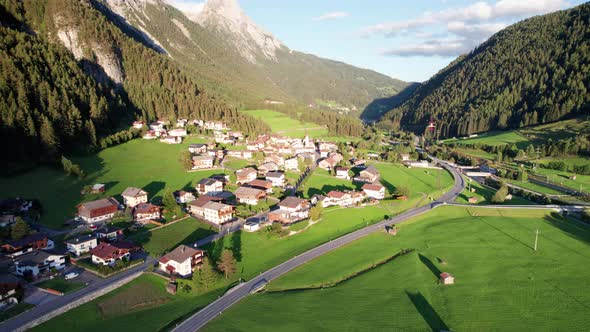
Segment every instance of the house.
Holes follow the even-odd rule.
[[[160,142],[168,144],[178,144],[182,143],[182,137],[178,136],[167,136],[160,138]]]
[[[24,287],[24,281],[16,276],[7,273],[5,274],[0,274],[0,310],[2,310],[8,306],[19,303],[19,299],[21,301],[24,294],[23,285]]]
[[[224,185],[222,181],[216,179],[208,178],[204,178],[199,181],[196,185],[196,191],[197,191],[199,195],[215,195],[215,194],[223,191],[223,189]]]
[[[103,221],[110,219],[117,213],[118,209],[119,203],[116,199],[111,197],[97,200],[80,204],[77,207],[77,215],[83,220],[88,223],[93,223]]]
[[[123,230],[120,228],[112,226],[107,226],[100,229],[95,232],[96,237],[102,241],[115,241],[120,238],[123,237]]]
[[[478,201],[477,197],[471,196],[473,197],[469,197],[468,200],[468,202],[471,204],[476,204]]]
[[[157,206],[150,203],[141,203],[136,206],[133,210],[133,221],[139,221],[156,220],[161,218],[161,207]]]
[[[207,154],[211,157],[221,159],[223,159],[225,155],[225,150],[221,149],[209,148],[207,152]]]
[[[309,211],[310,205],[308,201],[304,199],[298,198],[293,196],[289,196],[282,200],[278,205],[278,209],[269,212],[268,218],[270,222],[279,222],[283,224],[291,224],[298,221],[306,219],[309,217]]]
[[[47,234],[43,233],[35,233],[22,238],[17,240],[13,240],[9,241],[2,245],[3,252],[10,254],[10,256],[17,256],[35,250],[47,249],[48,250],[54,248],[54,242],[48,238]]]
[[[406,153],[400,155],[403,162],[404,161],[409,161],[410,159],[410,155],[408,154],[404,154]]]
[[[264,148],[265,144],[264,142],[257,140],[258,141],[248,142],[246,146],[248,151],[258,151]]]
[[[52,268],[54,268],[59,271],[64,269],[66,264],[64,255],[53,253],[47,251],[35,250],[19,256],[15,261],[15,271],[14,273],[20,276],[35,278],[42,274],[49,273]]]
[[[131,260],[131,249],[126,246],[119,246],[118,243],[112,243],[102,242],[94,248],[90,250],[92,263],[97,265],[114,266],[117,260]]]
[[[377,169],[372,165],[370,165],[367,167],[359,173],[359,176],[355,177],[354,180],[358,182],[362,182],[371,183],[376,182],[379,178],[379,173]]]
[[[240,169],[236,171],[236,183],[239,184],[247,183],[253,181],[257,176],[257,172],[254,168],[248,167],[246,168]]]
[[[304,163],[313,163],[320,158],[320,156],[317,152],[313,153],[307,152],[303,152],[305,153],[299,153],[297,156],[300,160],[301,158]]]
[[[164,272],[172,276],[177,275],[183,277],[190,277],[196,267],[200,267],[203,261],[205,255],[205,251],[197,249],[184,245],[180,245],[159,259],[159,269]]]
[[[252,151],[244,150],[231,150],[227,151],[227,156],[236,158],[245,159],[251,159],[253,158],[253,154]]]
[[[412,167],[419,168],[427,168],[431,167],[428,161],[426,160],[422,160],[418,161],[408,161],[404,162],[404,165],[409,168],[414,168]]]
[[[159,131],[148,130],[142,137],[144,139],[149,140],[158,138],[161,135]]]
[[[363,202],[366,198],[367,196],[364,191],[349,191],[345,192],[348,193],[351,197],[351,203],[352,205],[357,204]]]
[[[176,126],[178,128],[184,128],[188,122],[188,119],[184,118],[179,118],[181,119],[177,119]]]
[[[200,155],[198,156],[193,156],[192,159],[193,165],[193,169],[203,169],[212,168],[213,166],[214,158],[209,156],[204,155]]]
[[[338,163],[338,162],[335,158],[331,157],[327,157],[319,162],[318,165],[321,169],[328,170],[334,169]]]
[[[258,189],[266,191],[268,193],[272,193],[273,189],[272,191],[273,183],[270,181],[268,181],[260,179],[255,179],[253,180],[247,184],[249,187]]]
[[[354,158],[350,161],[354,167],[358,167],[363,166],[366,164],[366,160],[362,159],[358,159]]]
[[[142,189],[133,187],[129,187],[124,190],[122,194],[124,204],[129,207],[132,208],[141,203],[146,203],[148,200],[148,193]]]
[[[191,201],[188,205],[189,212],[196,216],[203,218],[205,213],[203,208],[205,204],[211,201],[222,202],[223,198],[205,195],[201,195],[197,200]]]
[[[298,158],[294,157],[292,158],[286,159],[284,163],[285,170],[291,170],[296,171],[300,168],[297,167],[299,166],[298,162]]]
[[[267,162],[258,167],[258,173],[263,176],[267,174],[269,172],[274,172],[278,171],[278,166],[276,163],[272,162]]]
[[[212,201],[206,203],[203,207],[204,214],[203,218],[207,221],[220,225],[224,223],[232,220],[233,218],[234,207],[233,206],[220,203]]]
[[[67,247],[67,251],[71,253],[76,256],[80,256],[88,252],[99,244],[97,238],[89,234],[87,234],[70,239],[65,241]]]
[[[155,122],[149,125],[150,129],[151,130],[155,132],[160,132],[164,130],[165,130],[165,125],[163,123]]]
[[[336,167],[335,169],[336,173],[335,177],[340,179],[349,180],[350,180],[349,171],[349,169],[344,167]]]
[[[227,127],[223,122],[217,121],[206,121],[203,126],[204,126],[205,129],[214,130],[223,130],[227,129]]]
[[[240,187],[234,191],[234,195],[235,195],[238,202],[241,203],[251,205],[257,205],[260,200],[266,198],[266,192],[263,190],[247,187]]]
[[[274,187],[283,187],[285,184],[285,174],[281,172],[268,172],[266,175],[266,180],[271,182]]]
[[[244,138],[244,134],[242,132],[238,131],[229,131],[227,134],[228,136],[236,139],[237,140],[242,140]]]
[[[284,166],[285,162],[285,160],[284,158],[280,156],[275,154],[271,154],[271,155],[266,156],[264,160],[265,163],[273,163],[277,165],[278,166]]]
[[[188,148],[188,150],[190,153],[197,154],[203,154],[207,152],[207,145],[205,144],[190,144]]]
[[[193,193],[186,191],[180,190],[182,191],[178,191],[174,192],[175,199],[178,204],[185,204],[195,200],[195,197]]]
[[[345,192],[337,191],[331,191],[326,195],[326,199],[322,202],[324,207],[334,206],[337,205],[343,207],[352,205],[352,198],[350,194]]]
[[[455,284],[454,283],[454,279],[455,279],[450,273],[446,272],[442,272],[440,275],[440,281],[445,285]]]
[[[385,187],[380,184],[376,183],[368,183],[363,185],[362,189],[363,191],[368,197],[380,200],[383,200],[385,197]]]
[[[134,121],[132,125],[133,128],[138,129],[142,129],[145,123],[142,121]]]
[[[255,232],[261,229],[261,223],[257,221],[249,221],[245,223],[243,227],[245,231],[250,232]]]
[[[186,137],[188,134],[186,130],[187,129],[178,128],[177,129],[173,129],[168,131],[168,135],[172,137]]]
[[[105,184],[95,184],[91,187],[90,192],[93,194],[97,194],[106,192],[105,191]]]
[[[328,142],[319,142],[318,145],[318,149],[321,150],[328,150],[333,152],[338,150],[338,147],[336,143]]]

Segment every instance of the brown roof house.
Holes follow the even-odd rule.
[[[224,185],[222,181],[216,179],[208,178],[204,178],[199,181],[196,185],[196,189],[199,195],[214,195],[223,191],[223,189]]]
[[[182,277],[187,277],[191,276],[195,268],[201,265],[205,255],[205,251],[197,249],[185,245],[181,245],[159,259],[159,269],[170,275],[178,275]]]
[[[256,179],[257,177],[257,172],[254,168],[248,167],[246,168],[240,169],[236,171],[236,183],[239,184],[247,183],[252,181]]]
[[[92,263],[97,265],[101,265],[114,266],[117,260],[127,260],[131,259],[131,253],[138,250],[140,248],[129,242],[123,241],[119,241],[112,243],[102,242],[94,248],[90,250],[92,257]]]
[[[249,187],[258,189],[266,191],[268,193],[272,193],[273,189],[273,183],[270,181],[259,179],[255,179],[247,184]]]
[[[106,198],[97,200],[80,204],[77,207],[78,212],[78,216],[83,220],[88,223],[94,223],[103,221],[111,219],[118,211],[119,202],[113,197]]]
[[[161,207],[148,203],[140,203],[134,208],[133,213],[133,217],[134,221],[140,221],[140,222],[152,220],[156,220],[161,218]]]
[[[238,202],[241,203],[251,205],[257,205],[260,200],[266,198],[266,191],[254,188],[246,187],[240,187],[233,192]]]
[[[129,187],[125,189],[125,190],[121,195],[123,198],[124,204],[129,207],[132,208],[141,203],[146,203],[148,200],[148,193],[145,191],[139,188],[131,187]]]
[[[359,173],[359,176],[355,177],[354,180],[358,182],[362,182],[371,183],[376,182],[379,178],[379,173],[377,169],[373,165],[369,165],[363,170]]]
[[[362,189],[367,196],[374,199],[383,200],[385,197],[385,188],[381,184],[375,183],[368,183],[363,185]]]
[[[54,242],[44,233],[35,233],[21,239],[9,241],[2,245],[3,251],[9,254],[13,257],[35,250],[42,249],[47,249],[49,250],[54,248]]]
[[[278,171],[279,168],[277,164],[273,162],[266,162],[258,167],[258,173],[263,176],[270,172],[274,172]]]
[[[289,196],[282,200],[278,205],[279,208],[270,212],[268,216],[270,222],[279,222],[283,224],[291,224],[308,218],[310,205],[307,200],[292,196]]]

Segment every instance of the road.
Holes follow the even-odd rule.
[[[100,279],[77,291],[65,295],[48,302],[43,303],[24,313],[0,323],[0,331],[18,331],[26,324],[36,319],[51,313],[56,310],[88,295],[92,293],[100,290],[138,272],[145,270],[149,265],[154,263],[153,259],[148,258],[144,263],[106,279]]]
[[[183,322],[176,326],[173,332],[191,332],[196,331],[204,326],[210,321],[237,302],[246,297],[262,285],[275,279],[297,267],[301,266],[307,262],[345,245],[378,231],[382,231],[384,227],[394,225],[424,213],[449,202],[453,202],[464,188],[464,180],[458,171],[445,163],[433,158],[434,161],[439,163],[453,175],[455,181],[451,190],[446,193],[438,200],[427,205],[406,211],[406,212],[394,217],[350,233],[314,248],[264,272],[247,282],[240,284],[224,295]]]

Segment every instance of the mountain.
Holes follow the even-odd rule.
[[[316,104],[357,115],[375,99],[389,97],[403,90],[409,84],[372,71],[354,67],[341,62],[328,60],[292,50],[270,33],[262,29],[246,15],[235,0],[210,0],[206,2],[202,11],[196,15],[185,14],[161,0],[105,0],[108,7],[104,14],[145,33],[144,37],[152,44],[157,45],[174,60],[193,73],[200,83],[221,94],[236,105],[255,107],[267,99],[289,103]]]
[[[102,148],[131,138],[138,133],[127,131],[133,119],[139,118],[150,121],[160,118],[175,119],[179,117],[201,118],[205,120],[222,119],[233,128],[253,134],[269,131],[267,126],[238,111],[200,86],[194,76],[163,53],[160,47],[146,41],[140,42],[144,32],[126,28],[122,29],[97,10],[96,3],[89,0],[25,0],[0,0],[2,19],[0,26],[0,119],[0,145],[8,160],[53,162],[60,154]]]
[[[422,132],[431,119],[436,123],[442,137],[464,135],[496,129],[514,128],[550,122],[590,112],[590,5],[587,3],[571,9],[528,19],[500,31],[470,53],[460,57],[415,90],[405,102],[384,115],[382,121],[385,126],[400,126]]]

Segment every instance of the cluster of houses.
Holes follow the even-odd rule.
[[[159,139],[161,142],[169,144],[178,144],[182,143],[182,139],[188,135],[187,130],[183,127],[185,127],[188,120],[184,119],[179,119],[176,124],[175,128],[168,129],[170,122],[165,120],[160,119],[150,124],[149,123],[149,128],[142,137],[145,139]],[[144,128],[145,124],[143,121],[134,121],[132,127],[138,129]]]

